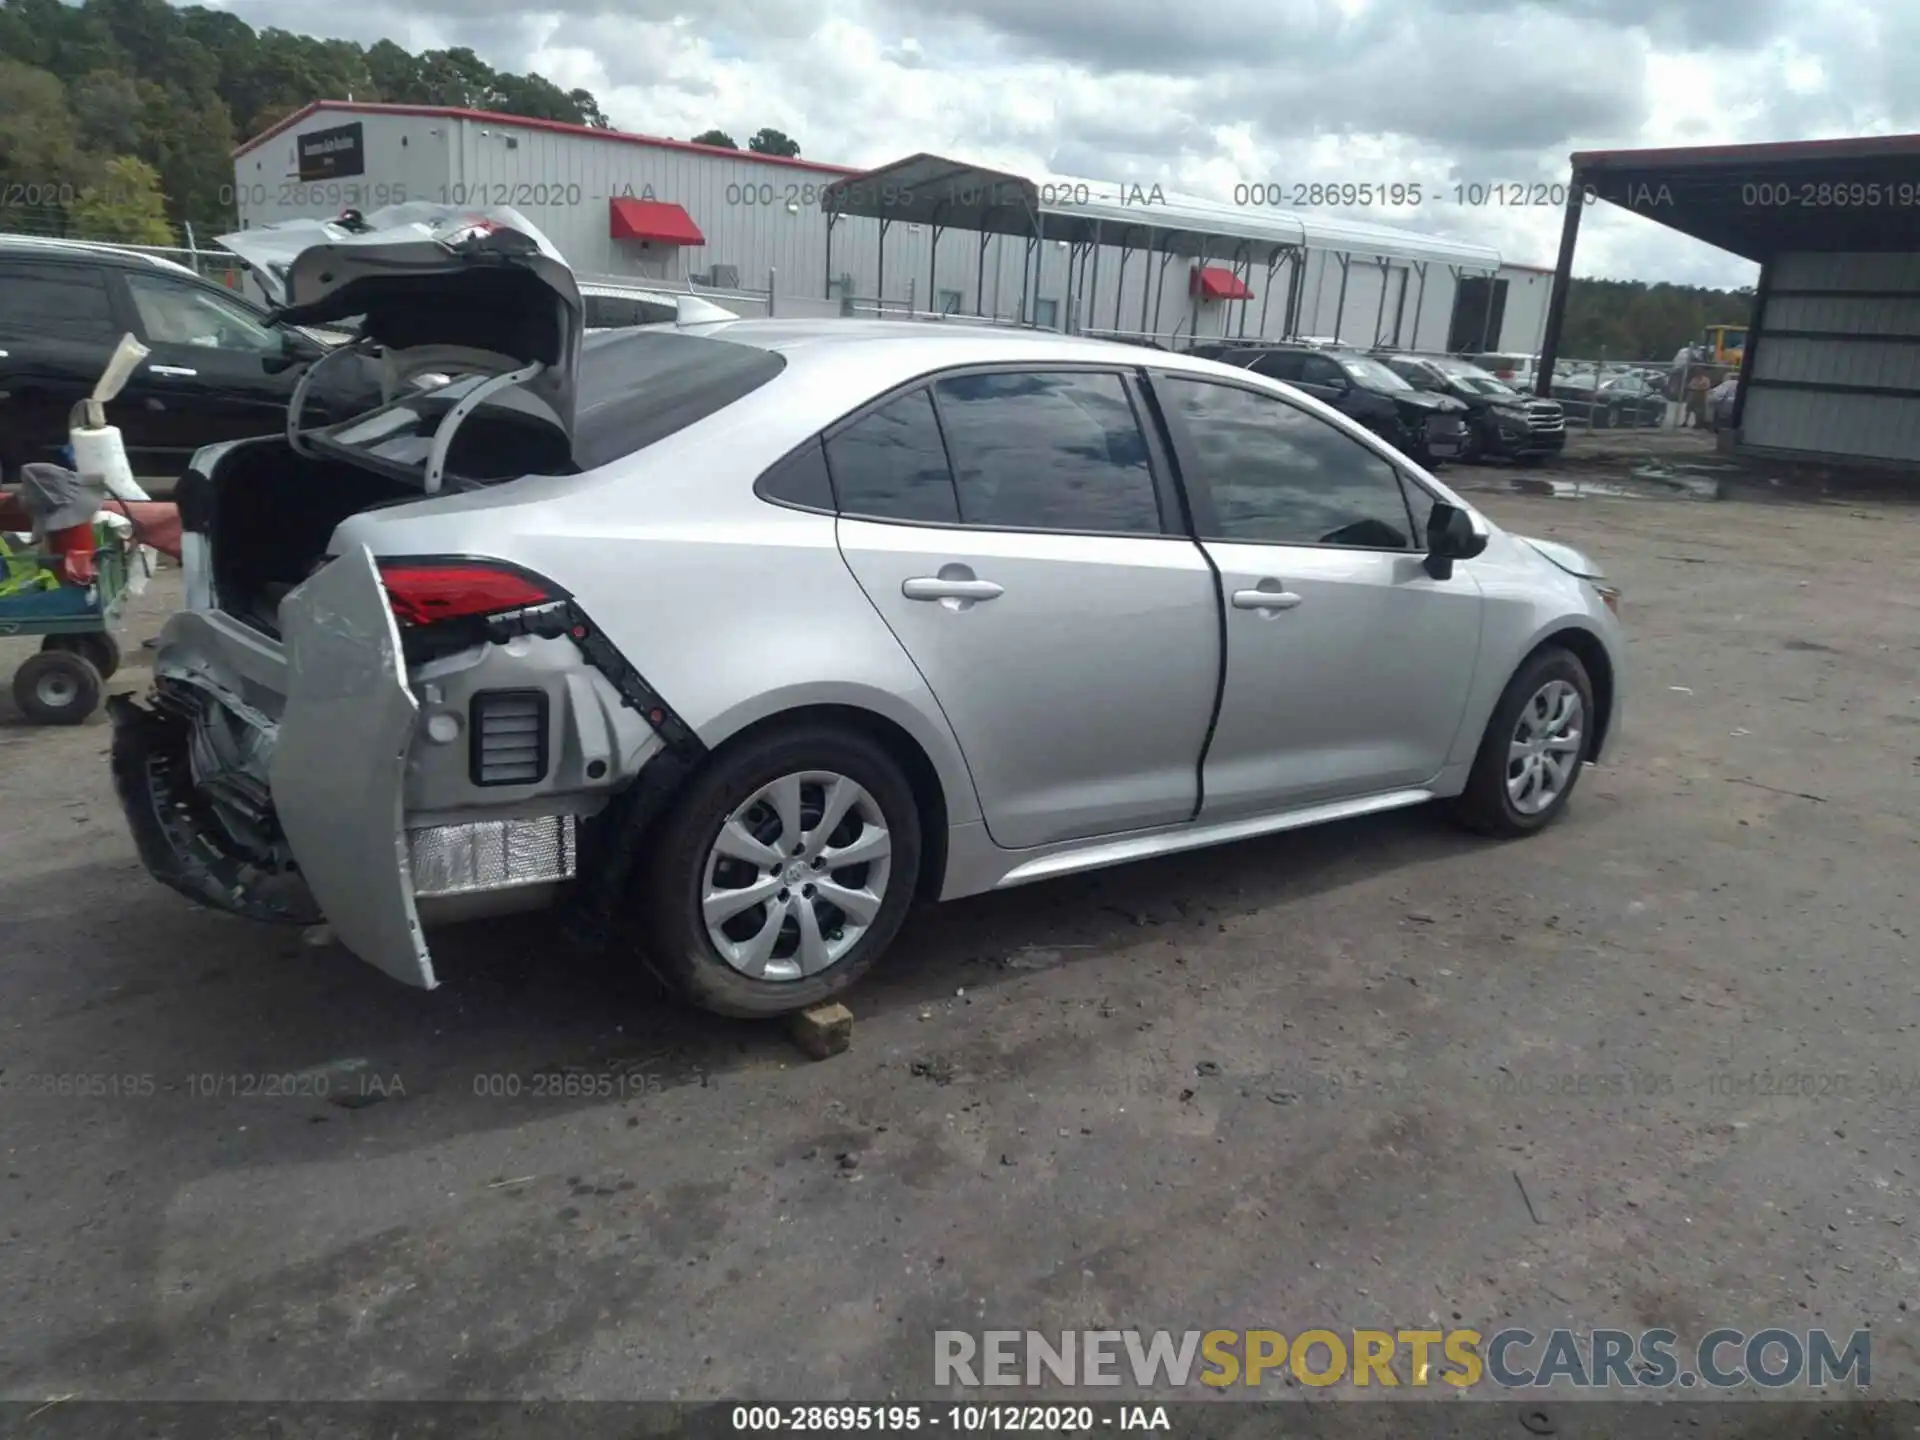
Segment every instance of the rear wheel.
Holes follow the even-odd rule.
[[[61,650],[50,650],[33,655],[17,668],[12,684],[13,697],[22,714],[35,723],[54,725],[79,725],[99,707],[102,694],[102,679],[91,663],[82,656]]]
[[[1578,657],[1554,645],[1535,653],[1515,673],[1490,719],[1466,787],[1455,803],[1456,817],[1469,828],[1494,836],[1515,837],[1534,833],[1552,822],[1565,809],[1590,749],[1594,711],[1591,681]]]
[[[122,660],[120,647],[112,635],[103,631],[77,634],[49,635],[42,640],[41,651],[63,651],[81,656],[90,662],[102,680],[110,679],[120,667]]]
[[[694,1004],[717,1013],[747,1017],[779,1015],[814,1005],[846,989],[878,959],[897,933],[916,890],[921,844],[919,819],[910,784],[882,747],[852,729],[809,727],[758,737],[720,755],[687,789],[657,831],[640,887],[647,961],[668,985]]]

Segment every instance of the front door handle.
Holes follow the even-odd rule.
[[[1237,609],[1273,612],[1295,608],[1302,603],[1303,598],[1300,594],[1286,590],[1278,580],[1266,578],[1261,580],[1256,588],[1234,591],[1231,598],[1233,606]]]
[[[193,368],[167,365],[154,364],[149,366],[149,370],[153,374],[162,376],[192,378],[197,376],[197,370]]]
[[[1004,593],[1003,586],[988,580],[933,577],[915,577],[903,581],[902,592],[906,598],[921,601],[959,600],[964,601],[984,601],[996,598]]]

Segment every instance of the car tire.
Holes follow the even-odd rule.
[[[51,635],[44,638],[41,645],[42,651],[58,650],[79,655],[88,660],[103,681],[112,678],[122,664],[122,652],[117,642],[111,634],[102,631],[78,634]]]
[[[1479,432],[1469,425],[1464,431],[1460,450],[1454,459],[1461,465],[1482,463],[1482,448]]]
[[[877,742],[849,728],[810,725],[755,736],[719,752],[688,785],[650,836],[639,887],[642,959],[671,990],[699,1008],[734,1017],[773,1017],[815,1005],[847,989],[878,960],[896,935],[916,893],[922,845],[918,810],[911,786],[900,767]],[[852,806],[829,836],[816,836],[822,811],[835,793]],[[764,898],[722,914],[727,891],[766,891]],[[835,852],[877,857],[842,868],[824,868]],[[862,905],[842,911],[826,897],[829,890]],[[848,923],[860,931],[839,953]],[[718,899],[716,926],[708,925],[708,904]],[[781,867],[763,863],[784,856]]]
[[[48,650],[31,656],[17,668],[12,684],[13,699],[24,716],[33,723],[47,725],[77,725],[84,722],[101,704],[103,681],[87,658],[64,650]]]
[[[1471,831],[1501,838],[1518,838],[1544,829],[1565,810],[1591,749],[1595,714],[1591,680],[1580,659],[1564,648],[1549,645],[1530,656],[1510,679],[1488,723],[1466,785],[1453,804],[1454,817]],[[1562,725],[1542,724],[1563,708],[1569,694],[1578,704]],[[1568,739],[1567,730],[1575,731],[1571,750],[1545,742]],[[1544,754],[1560,757],[1553,764],[1535,769]],[[1522,782],[1529,772],[1538,778],[1530,788]],[[1543,795],[1550,777],[1557,779],[1550,795]],[[1559,759],[1565,760],[1565,776],[1559,775]],[[1528,747],[1526,755],[1515,753],[1523,743]]]

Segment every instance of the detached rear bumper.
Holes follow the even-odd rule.
[[[527,639],[408,667],[373,556],[362,546],[321,570],[287,597],[279,611],[285,652],[222,617],[189,611],[173,618],[156,661],[156,688],[148,706],[123,697],[112,703],[114,780],[141,858],[154,877],[194,901],[259,920],[308,925],[325,919],[345,948],[404,983],[431,989],[437,983],[422,927],[432,921],[545,905],[577,871],[576,827],[661,748],[659,737],[567,640]],[[526,702],[515,716],[537,715],[538,775],[505,785],[474,774],[484,699],[505,694]]]

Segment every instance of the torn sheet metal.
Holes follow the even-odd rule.
[[[325,567],[285,597],[279,613],[288,655],[288,692],[270,768],[271,790],[279,822],[308,885],[341,945],[403,983],[431,989],[437,984],[416,911],[402,808],[406,761],[417,723],[418,704],[406,681],[400,637],[371,553],[363,544]]]

